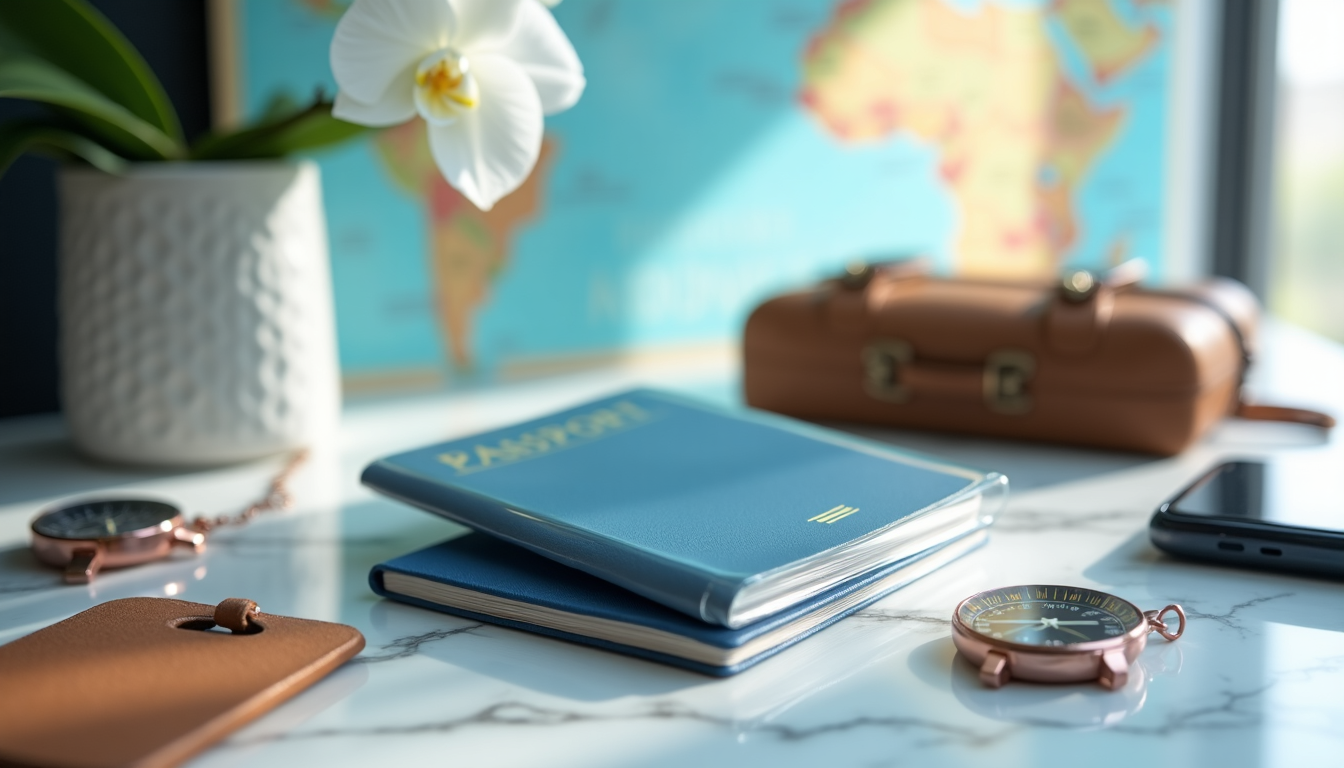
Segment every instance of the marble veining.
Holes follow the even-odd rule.
[[[1118,531],[1132,530],[1133,511],[1124,510],[1084,511],[1048,511],[1029,509],[1013,509],[1012,514],[1004,516],[995,523],[994,534],[1002,535],[1031,534],[1045,532],[1080,532],[1104,535],[1113,535]]]
[[[59,578],[48,578],[25,580],[8,580],[0,581],[0,594],[10,594],[48,590],[60,584]]]
[[[1201,601],[1193,599],[1185,600],[1182,604],[1188,619],[1192,622],[1202,620],[1209,620],[1215,622],[1223,627],[1243,635],[1250,630],[1245,622],[1238,617],[1242,612],[1267,602],[1292,597],[1294,593],[1283,593],[1259,597],[1244,601],[1231,606],[1228,610],[1220,613],[1206,612],[1192,606],[1200,605]]]
[[[856,620],[880,622],[888,622],[913,625],[921,631],[941,631],[950,629],[951,620],[947,617],[918,612],[902,612],[870,608],[858,612],[853,615]]]
[[[1264,685],[1247,690],[1219,690],[1211,692],[1212,703],[1203,704],[1186,709],[1169,712],[1162,722],[1149,726],[1141,726],[1130,724],[1119,724],[1113,727],[1114,733],[1156,737],[1162,737],[1208,731],[1224,731],[1258,726],[1262,721],[1258,712],[1244,710],[1243,705],[1249,702],[1256,702],[1270,686]]]
[[[379,646],[379,652],[371,655],[367,650],[352,660],[351,663],[368,664],[382,663],[402,659],[416,655],[424,644],[437,642],[482,628],[484,624],[473,624],[468,626],[450,629],[433,630],[412,636],[401,637]]]
[[[738,725],[734,721],[690,709],[675,702],[655,702],[638,710],[614,714],[593,713],[542,707],[524,702],[510,701],[492,705],[469,715],[453,719],[392,726],[304,731],[261,737],[258,741],[301,740],[337,737],[385,737],[427,733],[446,734],[470,728],[494,726],[523,727],[555,727],[582,724],[616,724],[642,721],[659,722],[685,722],[728,729]],[[970,728],[917,717],[883,717],[861,716],[845,720],[802,726],[773,723],[760,724],[753,732],[787,742],[796,742],[863,729],[883,730],[900,734],[915,733],[920,735],[919,746],[931,746],[950,741],[972,746],[987,746],[999,738],[997,733],[983,733]],[[232,745],[241,747],[251,742],[237,738]]]
[[[330,676],[194,759],[193,768],[400,765],[702,768],[929,765],[1022,768],[1078,763],[1093,768],[1128,768],[1153,759],[1188,766],[1316,766],[1344,751],[1344,602],[1337,582],[1181,562],[1155,551],[1147,540],[1147,521],[1157,503],[1224,454],[1334,449],[1254,442],[1260,426],[1232,428],[1179,458],[1160,460],[1086,452],[1071,463],[1071,451],[944,436],[921,438],[939,453],[983,466],[1011,448],[1011,466],[1025,473],[986,546],[737,676],[721,679],[379,599],[368,590],[367,575],[374,564],[449,537],[462,530],[448,522],[372,495],[356,483],[360,468],[377,455],[446,437],[445,431],[486,428],[643,381],[605,378],[357,407],[346,414],[344,449],[315,459],[296,479],[298,507],[213,536],[206,553],[104,574],[91,586],[67,586],[26,552],[27,522],[39,507],[65,494],[109,488],[165,495],[191,509],[228,509],[262,488],[275,462],[236,466],[215,472],[123,474],[73,461],[67,452],[26,450],[59,438],[59,425],[0,433],[0,446],[25,462],[0,464],[0,643],[13,640],[108,599],[149,594],[210,603],[235,595],[254,599],[269,613],[348,623],[366,635],[366,651]],[[1108,591],[1149,610],[1180,602],[1190,618],[1185,636],[1173,643],[1152,635],[1121,690],[1109,692],[1094,684],[1055,686],[1011,682],[1000,690],[986,689],[949,639],[950,612],[963,597],[988,588],[1029,583],[1075,584]],[[1285,377],[1281,401],[1344,407],[1344,393],[1294,397],[1291,388],[1321,377]],[[1310,349],[1314,365],[1344,371],[1344,351],[1332,346]]]

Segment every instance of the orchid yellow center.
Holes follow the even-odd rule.
[[[415,101],[417,110],[424,119],[432,124],[441,125],[451,124],[478,105],[480,96],[476,81],[469,68],[469,61],[463,56],[450,49],[442,49],[425,58],[417,68],[415,79]]]

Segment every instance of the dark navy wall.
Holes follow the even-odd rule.
[[[53,161],[27,156],[16,162],[0,181],[0,417],[59,410],[56,346],[56,209]],[[93,5],[103,12],[137,47],[163,83],[178,112],[188,137],[198,136],[210,126],[205,0],[93,0]],[[31,105],[0,98],[0,121],[34,110]]]

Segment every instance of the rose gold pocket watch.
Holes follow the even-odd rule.
[[[1145,647],[1149,632],[1156,632],[1169,641],[1177,640],[1185,631],[1186,615],[1179,605],[1168,605],[1160,611],[1143,611],[1123,599],[1091,589],[1053,585],[1028,585],[1001,588],[978,593],[963,600],[956,608],[952,619],[953,640],[960,653],[979,668],[979,677],[985,685],[996,688],[1013,678],[1039,682],[1075,682],[1095,679],[1105,687],[1114,691],[1126,685],[1129,667]],[[1162,619],[1169,613],[1175,613],[1179,623],[1174,633]]]
[[[65,568],[65,581],[72,583],[90,582],[102,568],[136,565],[166,557],[176,547],[187,547],[198,553],[206,547],[204,534],[187,527],[185,518],[180,510],[165,502],[141,499],[102,499],[68,504],[44,511],[33,521],[31,547],[38,559],[47,564]]]
[[[198,517],[189,524],[178,507],[163,501],[128,498],[91,499],[58,505],[41,511],[31,524],[31,549],[42,563],[64,568],[64,580],[69,583],[90,583],[101,569],[137,565],[168,557],[175,548],[188,548],[197,553],[204,551],[206,534],[219,526],[245,524],[264,511],[288,509],[292,500],[288,487],[289,479],[307,457],[307,450],[299,450],[292,455],[282,470],[271,480],[266,495],[234,516]]]

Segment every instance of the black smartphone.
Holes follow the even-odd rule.
[[[1296,461],[1290,456],[1272,461],[1231,461],[1216,467],[1159,507],[1150,522],[1150,540],[1159,548],[1172,554],[1235,566],[1297,572],[1344,578],[1344,462],[1330,471],[1332,465],[1310,460]]]

